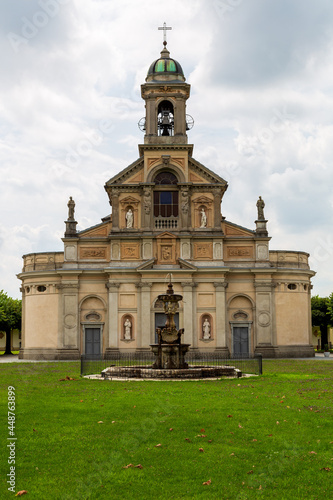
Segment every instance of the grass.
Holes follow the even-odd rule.
[[[191,382],[136,382],[96,381],[79,378],[79,363],[9,363],[0,365],[2,446],[0,456],[2,474],[0,488],[0,498],[9,498],[15,496],[7,488],[5,475],[9,472],[7,445],[7,386],[14,386],[16,390],[16,491],[26,490],[30,499],[200,499],[320,499],[333,497],[333,434],[332,427],[333,405],[333,363],[329,361],[307,360],[264,360],[264,376],[245,379]],[[122,468],[130,464],[143,466]],[[62,381],[67,376],[76,379]],[[202,484],[211,480],[209,485]]]

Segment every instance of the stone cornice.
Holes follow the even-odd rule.
[[[139,145],[139,152],[140,156],[143,156],[145,151],[160,151],[164,150],[179,151],[183,150],[188,151],[188,153],[191,157],[193,150],[193,145],[191,144],[143,144]]]

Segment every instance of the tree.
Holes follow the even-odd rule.
[[[14,329],[21,329],[22,308],[22,304],[21,300],[13,299],[6,294],[2,289],[0,292],[0,331],[5,332],[6,336],[6,345],[5,354],[11,354],[11,331]]]
[[[329,298],[323,298],[317,295],[311,298],[312,323],[312,324],[320,327],[321,335],[321,347],[328,343],[328,331],[327,333],[328,326],[332,323],[333,315],[331,318],[329,311]],[[332,307],[333,305],[333,298],[332,300]]]

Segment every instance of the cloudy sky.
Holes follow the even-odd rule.
[[[333,290],[333,0],[167,0],[28,0],[12,0],[0,3],[0,52],[1,60],[0,91],[0,287],[13,297],[20,297],[17,273],[21,271],[23,254],[42,251],[61,251],[68,197],[72,195],[76,202],[76,215],[79,230],[96,224],[111,212],[104,186],[106,181],[138,157],[137,145],[144,139],[136,124],[145,112],[139,90],[151,62],[158,58],[162,45],[162,33],[156,29],[165,22],[174,29],[168,33],[168,47],[173,57],[181,63],[188,82],[192,87],[187,109],[194,118],[195,126],[189,134],[189,142],[195,144],[194,157],[228,181],[229,187],[223,199],[222,210],[228,220],[253,229],[258,195],[265,200],[272,249],[302,250],[311,253],[311,266],[318,273],[313,280],[313,293],[326,296]]]

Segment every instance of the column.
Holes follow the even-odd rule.
[[[184,336],[181,343],[191,344],[191,347],[194,347],[194,330],[194,323],[193,318],[194,320],[193,309],[193,292],[195,288],[196,284],[190,281],[181,283],[183,290],[183,302],[184,332]]]
[[[216,334],[216,349],[229,353],[229,350],[227,346],[226,327],[226,289],[228,285],[225,281],[221,282],[214,282],[216,301],[216,326],[215,330]]]
[[[118,320],[118,295],[120,284],[116,282],[110,281],[105,285],[108,289],[108,323],[109,327],[108,344],[107,351],[114,350],[118,350],[119,348]]]

